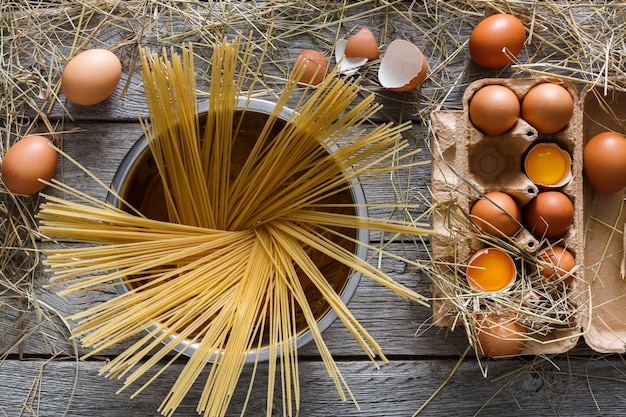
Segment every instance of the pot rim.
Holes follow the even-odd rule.
[[[133,171],[134,163],[146,152],[150,152],[146,136],[142,135],[129,150],[116,170],[106,197],[106,202],[118,207],[119,201],[118,194],[126,180]],[[270,115],[276,104],[270,101],[256,98],[240,98],[237,103],[236,109],[261,113]],[[348,180],[357,217],[368,217],[368,212],[364,191],[360,183],[355,180]],[[360,282],[362,273],[353,270],[340,294],[341,299],[346,305],[352,299]],[[358,229],[356,237],[357,243],[355,251],[356,255],[363,260],[367,258],[369,239],[369,231],[365,229]],[[265,346],[260,349],[253,349],[247,354],[246,363],[253,363],[257,361],[267,361],[270,356],[270,346]],[[320,332],[325,331],[337,318],[335,311],[330,307],[317,321]],[[198,342],[191,340],[179,343],[174,350],[186,356],[191,356],[196,349]],[[307,328],[296,336],[298,350],[314,340],[311,329]],[[284,106],[278,117],[287,123],[295,111]],[[120,284],[115,286],[116,292],[120,295],[130,292],[124,283],[123,279],[118,279]],[[198,114],[207,113],[209,105],[208,101],[198,104]],[[327,151],[331,153],[338,149],[337,145],[326,146]],[[148,327],[146,331],[150,332],[159,328],[158,323]],[[173,335],[163,340],[163,344],[170,343],[173,339]],[[211,356],[212,362],[216,356]],[[280,352],[281,346],[276,348]],[[213,355],[217,355],[221,352],[217,352]]]

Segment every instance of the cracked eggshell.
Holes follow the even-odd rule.
[[[426,76],[428,68],[428,64],[425,57],[420,49],[412,43],[405,40],[397,39],[390,43],[381,61],[378,75],[379,81],[384,88],[394,91],[408,91],[416,88],[421,85]]]
[[[345,51],[348,40],[344,39],[340,39],[336,42],[335,49],[335,58],[338,64],[338,69],[339,73],[347,75],[352,75],[356,73],[361,66],[368,62],[368,58],[352,58],[345,56]]]
[[[345,56],[349,58],[366,58],[370,60],[374,60],[379,58],[379,51],[378,44],[372,32],[366,27],[362,27],[360,31],[348,38],[345,48]]]

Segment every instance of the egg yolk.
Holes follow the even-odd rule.
[[[542,185],[555,185],[562,181],[568,174],[570,170],[570,161],[567,153],[555,145],[551,146],[547,145],[537,145],[530,150],[525,160],[525,169],[528,176],[534,183]]]
[[[512,258],[506,253],[501,250],[493,248],[486,248],[475,253],[468,262],[467,273],[468,282],[473,289],[492,292],[501,290],[511,285],[515,278],[516,272],[516,268]]]

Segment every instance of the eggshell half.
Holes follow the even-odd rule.
[[[338,64],[338,70],[340,74],[351,75],[355,74],[361,66],[368,62],[368,58],[352,58],[345,56],[345,49],[348,41],[345,39],[339,39],[335,45],[335,58]]]
[[[398,39],[391,42],[387,48],[381,62],[378,74],[379,81],[384,88],[394,91],[406,91],[414,89],[421,85],[425,78],[428,70],[428,65],[425,57],[420,49],[409,41]]]
[[[366,58],[370,60],[374,60],[379,58],[379,51],[378,44],[372,32],[366,27],[362,27],[359,32],[352,36],[348,39],[345,48],[345,56],[349,58]]]

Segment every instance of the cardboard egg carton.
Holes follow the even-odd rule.
[[[583,116],[576,89],[571,83],[549,78],[528,79],[485,79],[474,82],[466,89],[463,99],[463,111],[435,111],[430,115],[434,134],[432,145],[433,158],[432,171],[432,183],[433,203],[437,208],[433,215],[433,228],[435,233],[431,241],[433,257],[443,265],[463,263],[477,250],[485,246],[485,239],[480,238],[474,233],[465,233],[469,219],[468,214],[473,203],[480,195],[493,191],[502,191],[512,196],[522,208],[541,191],[526,175],[523,168],[523,158],[530,146],[541,141],[556,143],[569,152],[572,159],[572,180],[560,189],[570,198],[574,207],[574,220],[568,231],[558,239],[558,243],[567,247],[580,265],[584,264],[584,216],[582,158],[583,143],[581,139]],[[560,84],[568,90],[574,99],[574,113],[570,122],[563,130],[551,135],[543,135],[521,118],[509,131],[497,136],[487,136],[473,126],[468,115],[468,104],[473,94],[485,85],[494,84],[504,85],[513,91],[521,101],[529,89],[541,82],[552,82]],[[433,297],[433,318],[436,325],[455,327],[459,326],[458,308],[445,295],[447,291],[455,291],[458,281],[464,279],[459,267],[440,266],[440,274],[434,274]],[[583,324],[587,314],[579,314],[574,323],[553,329],[549,334],[533,335],[533,341],[529,342],[523,354],[544,354],[564,352],[574,347],[583,332]],[[535,254],[543,243],[523,227],[508,244],[523,253]],[[586,285],[580,269],[567,295],[584,311],[588,305]],[[448,277],[442,280],[441,275]]]
[[[624,248],[626,244],[626,234],[624,228],[626,220],[626,207],[622,208],[625,196],[624,190],[613,194],[605,194],[594,191],[586,182],[583,189],[584,197],[584,217],[586,221],[584,239],[585,280],[589,286],[591,313],[584,327],[586,344],[597,351],[624,353],[626,349],[626,282],[624,278]],[[620,89],[605,89],[604,85],[586,86],[581,93],[581,108],[582,116],[581,139],[585,144],[595,135],[604,131],[611,130],[624,135],[626,123],[626,78],[615,78],[610,81],[619,85]]]

